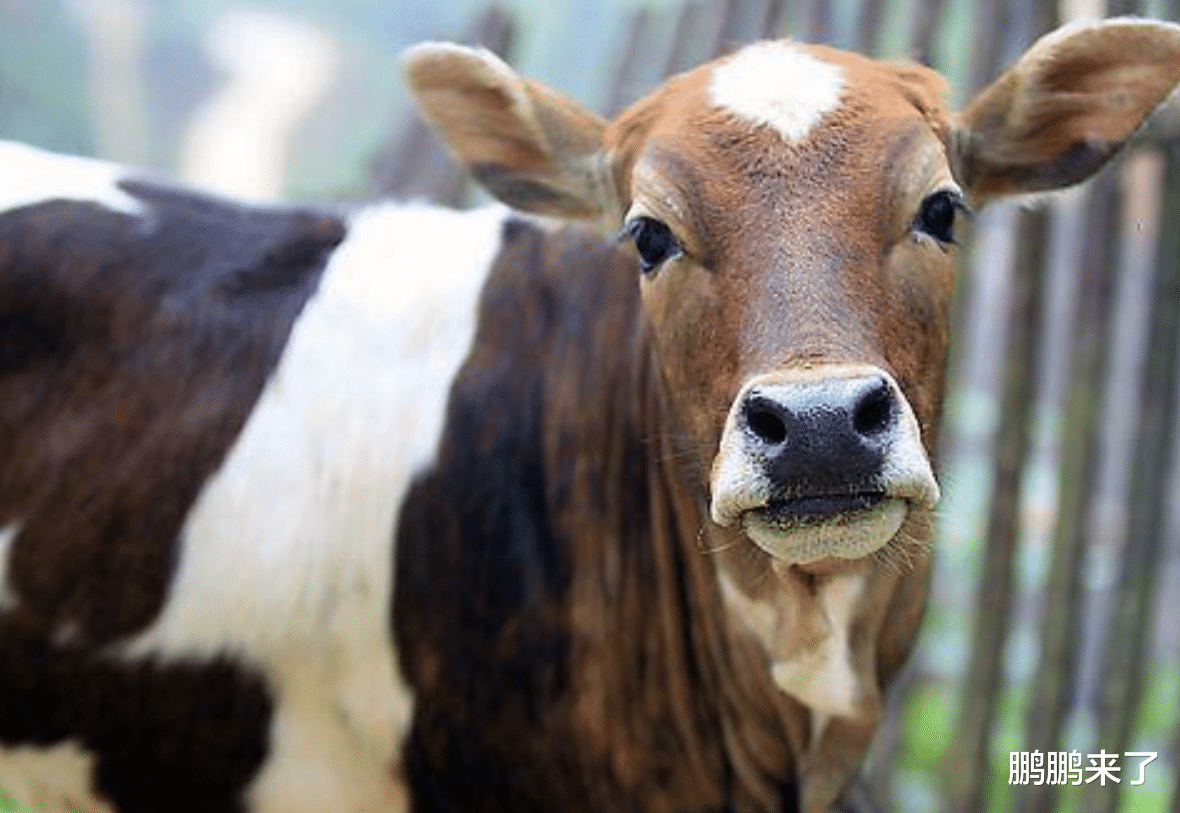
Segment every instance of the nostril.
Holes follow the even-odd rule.
[[[853,427],[857,434],[868,437],[882,433],[891,426],[894,416],[894,409],[892,393],[887,383],[883,381],[863,395],[856,405],[853,417]]]
[[[750,430],[762,441],[775,445],[783,443],[787,437],[787,426],[779,411],[769,402],[760,399],[756,399],[747,403],[745,410],[746,423]]]

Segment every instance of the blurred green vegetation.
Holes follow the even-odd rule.
[[[947,681],[933,680],[915,686],[905,711],[903,741],[899,751],[896,782],[898,787],[897,809],[912,813],[933,813],[938,810],[938,787],[944,762],[953,736],[959,701],[954,686]],[[1140,752],[1157,752],[1160,756],[1145,769],[1145,784],[1124,789],[1120,804],[1120,813],[1163,813],[1168,810],[1175,780],[1165,754],[1180,716],[1180,665],[1172,663],[1156,665],[1146,681],[1146,692],[1140,709],[1137,740],[1128,750]],[[1027,685],[1010,686],[997,701],[997,716],[990,758],[992,796],[988,813],[1007,811],[1013,788],[1009,786],[1010,754],[1023,748],[1023,725],[1028,703]],[[1090,721],[1075,720],[1067,749],[1088,752]],[[1057,813],[1081,813],[1081,790],[1070,787],[1063,792]],[[1119,760],[1124,772],[1136,769],[1134,760]]]

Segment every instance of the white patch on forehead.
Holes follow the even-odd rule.
[[[92,159],[60,155],[44,151],[16,142],[0,141],[0,212],[55,200],[66,200],[96,203],[109,209],[137,217],[147,214],[143,203],[119,188],[117,184],[125,175],[126,169],[117,165]]]
[[[348,236],[331,257],[320,286],[295,325],[280,362],[223,466],[204,488],[182,530],[182,553],[166,604],[154,625],[119,650],[124,657],[207,658],[225,651],[263,669],[276,696],[268,762],[249,792],[253,810],[298,812],[331,809],[342,812],[404,809],[401,786],[389,774],[409,722],[411,698],[399,675],[390,629],[394,523],[412,475],[433,456],[441,432],[449,386],[472,342],[477,296],[499,247],[505,210],[498,207],[472,213],[390,206],[364,212],[351,221]]]
[[[0,785],[22,809],[34,811],[75,811],[79,813],[115,813],[114,807],[106,801],[98,797],[93,788],[94,759],[75,742],[67,742],[48,748],[20,747],[11,748],[0,747]]]
[[[715,67],[709,86],[710,98],[715,105],[757,126],[770,126],[789,142],[803,140],[825,114],[838,107],[846,82],[841,68],[816,58],[798,46],[786,41],[752,43]]]
[[[4,527],[0,527],[0,612],[6,611],[15,606],[17,600],[8,578],[10,551],[19,529],[14,525]]]

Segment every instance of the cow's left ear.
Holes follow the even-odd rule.
[[[1066,26],[1043,37],[1013,66],[970,103],[957,122],[954,140],[957,176],[975,201],[982,201],[997,195],[1054,190],[1088,179],[1111,158],[1180,81],[1180,25],[1129,18]]]
[[[601,154],[606,121],[579,104],[539,84],[524,79],[490,51],[445,43],[426,43],[409,48],[402,56],[409,87],[424,115],[452,151],[488,191],[503,202],[522,211],[559,217],[602,218],[610,201],[604,201],[605,183],[614,179]]]

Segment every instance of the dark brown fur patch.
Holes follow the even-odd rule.
[[[260,767],[267,752],[272,701],[262,677],[227,659],[204,663],[121,662],[81,650],[51,646],[43,642],[16,640],[1,628],[3,645],[0,661],[0,744],[47,747],[70,741],[95,757],[94,791],[112,802],[121,813],[237,813],[245,809],[241,794]]]
[[[196,497],[232,446],[283,351],[294,321],[317,286],[328,256],[345,235],[342,221],[313,211],[254,208],[147,184],[123,184],[124,190],[145,202],[149,214],[135,218],[84,202],[52,201],[0,214],[0,527],[18,530],[6,565],[13,605],[0,615],[0,744],[43,746],[72,741],[95,758],[94,787],[125,813],[172,811],[233,813],[242,809],[241,794],[266,755],[272,700],[261,676],[230,660],[196,663],[116,660],[107,647],[148,626],[162,608],[179,553],[178,535]]]
[[[398,534],[394,620],[399,656],[415,694],[415,715],[406,757],[418,811],[717,811],[727,809],[795,810],[791,732],[803,734],[785,719],[798,707],[773,686],[752,644],[730,636],[708,558],[683,543],[695,535],[703,510],[704,482],[697,471],[682,482],[696,483],[695,498],[670,482],[680,476],[675,425],[669,423],[637,294],[635,257],[589,236],[514,227],[484,291],[474,349],[453,386],[438,463],[416,483],[403,507]]]
[[[254,209],[141,184],[127,187],[149,205],[150,215],[138,220],[85,203],[49,202],[0,216],[0,350],[0,523],[20,528],[9,560],[9,579],[19,605],[0,620],[4,627],[47,636],[61,634],[93,646],[106,643],[144,628],[158,613],[177,555],[177,534],[197,494],[229,449],[278,360],[294,320],[317,285],[327,254],[344,236],[341,222],[312,212]]]

